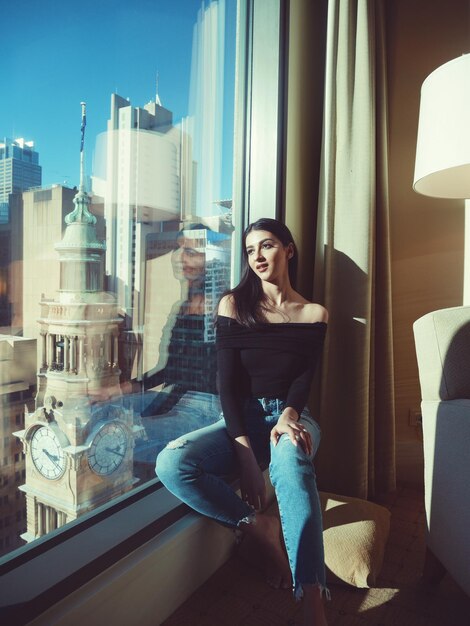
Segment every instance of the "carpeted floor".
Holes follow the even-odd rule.
[[[329,626],[470,626],[470,600],[448,575],[436,588],[424,587],[420,581],[425,549],[424,538],[425,517],[422,491],[402,485],[394,493],[378,501],[391,510],[391,528],[383,567],[375,589],[358,589],[343,585],[330,585],[332,600],[326,604]],[[270,589],[258,572],[249,569],[246,564],[234,556],[182,605],[162,626],[298,626],[302,608],[292,600],[291,591]]]

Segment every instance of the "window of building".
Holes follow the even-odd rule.
[[[1,435],[21,444],[28,453],[18,458],[3,481],[14,495],[15,541],[3,546],[0,574],[57,548],[64,556],[69,538],[81,537],[88,546],[93,529],[119,516],[111,534],[113,547],[140,527],[154,523],[157,510],[163,515],[179,504],[162,489],[154,470],[156,455],[170,440],[221,418],[216,390],[213,311],[223,291],[238,279],[240,268],[240,237],[244,225],[258,217],[279,215],[279,167],[251,170],[258,146],[263,144],[277,162],[282,158],[282,135],[279,131],[281,66],[279,49],[283,1],[255,2],[248,0],[184,0],[162,3],[116,1],[112,15],[98,4],[83,0],[93,8],[94,27],[109,35],[115,55],[103,58],[103,41],[88,42],[80,61],[91,78],[81,89],[80,78],[72,84],[79,101],[50,102],[51,117],[42,125],[31,116],[34,81],[28,85],[29,100],[23,114],[32,162],[23,161],[23,167],[37,166],[30,187],[10,197],[10,222],[5,228],[11,240],[9,309],[0,323],[7,330],[0,339],[3,398],[12,416]],[[46,2],[41,8],[41,22],[64,39],[64,57],[74,50],[64,17],[68,9]],[[12,280],[22,233],[22,283]],[[58,41],[47,51],[43,65],[54,68]],[[86,31],[87,6],[75,20],[78,33]],[[123,46],[128,30],[142,34],[134,47]],[[85,247],[76,238],[77,226],[86,222]],[[74,549],[72,558],[60,560],[71,567],[83,556]],[[26,37],[24,15],[14,10],[8,20],[20,19]],[[32,15],[28,35],[37,36]],[[16,152],[23,150],[21,141],[13,137]],[[0,119],[8,119],[1,102]],[[87,107],[80,110],[80,99],[87,100]],[[97,556],[106,548],[96,543]]]
[[[68,100],[57,107],[53,90],[48,92],[50,119],[34,112],[43,101],[43,90],[33,88],[39,79],[13,45],[12,71],[4,80],[16,85],[19,70],[28,87],[15,109],[1,103],[0,118],[8,125],[0,134],[4,138],[9,127],[21,127],[28,136],[5,138],[0,145],[0,161],[5,173],[0,182],[0,197],[12,188],[18,193],[4,198],[16,204],[2,233],[8,240],[9,256],[1,261],[5,269],[5,296],[9,304],[1,310],[2,398],[5,409],[0,435],[4,449],[18,444],[29,452],[25,455],[15,452],[10,487],[28,507],[28,527],[17,547],[31,542],[149,483],[159,483],[154,471],[156,454],[172,439],[220,419],[215,380],[214,306],[232,280],[232,242],[237,220],[233,206],[234,121],[237,0],[182,0],[167,3],[115,2],[112,13],[87,0],[92,7],[96,28],[107,33],[109,48],[120,52],[103,59],[103,41],[83,48],[79,67],[87,66],[88,81],[74,86],[78,101]],[[64,78],[57,64],[57,32],[62,32],[66,7],[58,11],[47,0],[39,13],[55,37],[38,39],[38,52],[51,80]],[[9,15],[10,32],[20,27],[32,43],[38,36],[33,8],[27,17],[18,9]],[[69,28],[81,35],[86,29],[89,15],[84,9]],[[123,47],[124,32],[139,32],[140,46]],[[69,36],[62,55],[72,65],[78,62]],[[15,260],[22,258],[22,272],[16,276]],[[88,225],[77,235],[81,223]]]

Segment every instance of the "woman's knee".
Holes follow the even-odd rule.
[[[276,446],[272,446],[271,453],[271,457],[277,458],[288,462],[303,458],[307,456],[301,442],[294,443],[288,434],[282,434],[278,441]]]
[[[276,446],[273,446],[271,450],[271,457],[270,468],[271,472],[278,472],[284,475],[301,472],[307,468],[310,472],[313,468],[313,455],[308,455],[303,449],[300,444],[295,445],[290,439],[288,435],[284,433],[279,440]]]

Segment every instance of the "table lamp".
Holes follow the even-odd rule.
[[[413,187],[415,191],[425,195],[442,198],[455,198],[466,199],[470,198],[470,54],[465,54],[460,57],[452,60],[434,70],[425,80],[422,86],[415,168]]]

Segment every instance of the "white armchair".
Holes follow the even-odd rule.
[[[428,313],[413,323],[422,397],[422,406],[425,475],[425,502],[427,526],[427,551],[424,576],[430,580],[439,581],[446,569],[464,591],[470,595],[470,306],[462,306]]]

